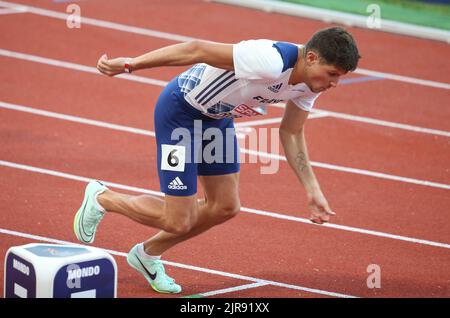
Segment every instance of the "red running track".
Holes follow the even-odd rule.
[[[446,297],[450,296],[448,268],[450,261],[448,247],[437,247],[242,212],[233,220],[170,250],[165,256],[166,260],[292,285],[287,287],[265,286],[224,294],[231,297],[318,297],[327,295],[297,290],[295,286],[364,297]],[[154,138],[0,108],[1,160],[158,191]],[[0,101],[153,131],[152,113],[153,106],[161,87],[115,79],[12,58],[0,57],[2,69],[14,67],[15,73],[1,72]],[[316,168],[316,173],[332,206],[339,214],[332,223],[448,244],[450,240],[450,228],[447,222],[450,203],[447,189],[388,180],[326,169]],[[449,184],[448,160],[449,148],[448,137],[420,133],[330,118],[309,119],[307,131],[311,158],[315,161],[368,170],[417,179]],[[170,1],[153,1],[151,8],[143,4],[138,13],[121,1],[108,1],[108,10],[101,9],[105,1],[81,3],[84,16],[200,38],[230,42],[248,38],[271,38],[297,42],[306,40],[315,30],[326,26],[318,22],[197,1],[174,2]],[[100,54],[134,55],[175,42],[85,25],[79,31],[64,28],[64,21],[30,14],[15,14],[0,17],[0,28],[14,31],[0,34],[2,49],[93,66]],[[84,182],[1,166],[0,202],[4,208],[0,216],[0,228],[73,242],[72,216],[80,203]],[[443,130],[447,129],[449,93],[445,90],[386,80],[342,86],[320,98],[317,108]],[[443,82],[449,82],[447,55],[450,48],[441,43],[352,28],[364,56],[360,67]],[[297,217],[308,217],[303,190],[284,161],[275,175],[261,175],[258,164],[242,165],[241,196],[242,206]],[[117,215],[108,215],[101,225],[94,245],[122,252],[156,232]],[[252,281],[168,266],[169,271],[184,287],[183,296],[248,284]],[[144,279],[127,266],[123,257],[117,256],[119,268],[119,297],[161,297],[148,289]],[[382,270],[382,289],[369,289],[366,285],[368,264],[379,264]],[[34,241],[1,233],[0,254],[4,255],[8,247]],[[160,68],[138,74],[167,81],[181,69]],[[66,5],[39,1],[20,2],[63,12]],[[424,64],[424,53],[436,62],[430,65]],[[269,116],[281,116],[281,110],[275,108]],[[198,15],[208,9],[208,16]]]

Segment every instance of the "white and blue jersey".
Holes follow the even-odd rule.
[[[298,59],[298,46],[290,43],[265,40],[249,40],[233,45],[233,53],[234,71],[229,71],[213,67],[206,64],[197,64],[178,77],[178,84],[185,99],[189,104],[206,115],[217,119],[229,117],[246,117],[265,114],[265,105],[290,100],[297,106],[306,111],[310,111],[318,94],[311,91],[308,86],[303,83],[291,86],[288,82],[294,67]]]
[[[197,191],[197,176],[222,175],[238,172],[240,168],[238,146],[234,129],[233,118],[254,116],[264,114],[266,105],[289,100],[305,111],[310,111],[318,94],[313,93],[305,84],[290,85],[288,82],[298,58],[299,47],[290,43],[265,40],[249,40],[233,45],[233,54],[234,70],[230,71],[203,64],[197,64],[175,78],[168,84],[159,97],[156,105],[154,118],[158,160],[157,161],[161,191],[169,195],[180,196],[194,195]],[[207,137],[208,131],[221,132],[220,137]],[[212,155],[205,159],[204,152],[208,152]]]

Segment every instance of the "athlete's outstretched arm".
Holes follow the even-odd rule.
[[[233,45],[221,43],[198,40],[186,42],[165,47],[155,50],[134,58],[121,57],[112,59],[108,59],[106,53],[98,59],[97,67],[99,71],[106,75],[111,76],[117,75],[125,72],[125,63],[128,62],[132,71],[163,66],[177,66],[190,65],[198,63],[206,63],[212,66],[229,70],[233,70]]]
[[[325,222],[329,221],[329,215],[336,215],[330,208],[326,199],[322,192],[319,184],[312,169],[309,159],[304,132],[304,124],[308,116],[309,112],[303,111],[290,101],[286,104],[286,107],[280,128],[280,139],[284,148],[287,160],[291,167],[294,171],[303,185],[307,193],[308,204],[311,214],[311,221],[321,224]]]

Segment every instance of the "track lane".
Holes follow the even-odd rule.
[[[138,0],[134,2],[136,6],[126,6],[122,0],[102,0],[79,3],[82,9],[83,16],[152,29],[181,35],[218,41],[233,42],[250,38],[271,38],[301,43],[306,41],[316,30],[330,26],[322,22],[226,5],[194,0],[180,2],[175,0],[163,1],[164,0],[153,1],[149,7],[145,0]],[[450,49],[446,43],[357,28],[348,28],[355,36],[363,56],[360,67],[380,71],[444,82],[449,82],[450,66],[446,61]],[[34,1],[30,0],[20,0],[15,2],[58,11],[64,13],[68,3],[54,3],[43,0]],[[430,59],[435,63],[429,64]],[[205,16],[202,12],[209,12]],[[384,45],[375,45],[380,42]],[[139,6],[139,10],[134,9]],[[427,59],[422,58],[427,55]]]
[[[202,235],[175,247],[167,253],[166,259],[198,266],[285,283],[361,296],[396,297],[394,296],[415,297],[423,296],[442,297],[448,296],[448,277],[445,264],[449,262],[449,252],[444,249],[421,246],[384,239],[375,239],[367,236],[282,221],[274,223],[272,219],[241,214],[237,218]],[[1,215],[1,224],[13,226],[15,230],[30,232],[30,224],[36,224],[33,234],[42,234],[60,239],[75,241],[71,230],[73,212],[79,205],[77,196],[81,195],[84,184],[79,182],[20,171],[1,167],[1,175],[11,180],[8,187],[9,192],[2,186],[1,197],[13,194],[18,204],[14,206],[14,224],[10,223],[11,219]],[[155,231],[116,215],[107,215],[102,223],[96,236],[96,244],[105,248],[122,251],[128,250],[136,241],[143,240]],[[366,269],[369,264],[377,264],[381,266],[383,288],[375,291],[367,288],[366,283],[367,276]],[[176,279],[193,290],[191,280],[183,274],[179,274]],[[35,184],[46,184],[42,191],[36,191]],[[269,257],[260,251],[271,252]],[[41,200],[44,195],[50,200]],[[30,215],[30,209],[37,212]],[[137,282],[140,291],[143,286]],[[329,255],[334,255],[331,263]]]
[[[8,118],[8,122],[2,125],[6,138],[1,153],[1,159],[9,161],[86,176],[87,171],[93,171],[91,176],[106,180],[157,190],[159,186],[155,166],[156,154],[154,142],[149,137],[120,132],[111,133],[110,130],[47,118],[41,118],[34,115],[5,110],[0,110],[3,118]],[[441,213],[428,217],[428,211],[439,211],[441,206],[449,205],[447,190],[431,188],[320,169],[315,169],[321,184],[333,207],[339,213],[335,221],[337,223],[383,231],[403,235],[445,242],[449,241],[446,215]],[[241,194],[243,206],[296,215],[302,211],[306,212],[303,190],[288,166],[286,162],[282,162],[276,175],[261,175],[257,164],[244,164],[241,173]],[[247,191],[259,184],[264,185],[258,188],[258,198]],[[294,193],[302,194],[296,199],[291,198]],[[58,154],[56,158],[54,149],[58,149]],[[272,199],[275,192],[278,200]],[[362,192],[361,183],[365,188]]]
[[[450,126],[441,118],[450,118],[450,110],[448,106],[450,100],[450,91],[446,90],[414,85],[388,80],[380,80],[347,85],[338,84],[338,87],[323,94],[317,100],[315,108],[378,119],[385,120],[427,128],[433,128],[448,131]]]
[[[161,88],[149,85],[141,84],[84,73],[80,73],[77,77],[68,76],[72,71],[30,62],[14,61],[18,71],[7,80],[8,75],[0,75],[0,80],[3,76],[7,84],[0,88],[0,93],[8,98],[4,101],[65,114],[79,116],[147,130],[154,130],[153,119],[153,109]],[[307,121],[308,133],[308,142],[311,147],[313,161],[333,163],[340,165],[360,168],[426,180],[448,183],[450,179],[446,154],[449,150],[450,145],[446,137],[423,134],[333,118]],[[270,108],[271,116],[281,116],[282,110]],[[0,63],[5,63],[14,59],[0,58]],[[64,93],[60,95],[59,86],[65,87]],[[265,126],[275,129],[279,124]],[[129,94],[132,90],[137,94]],[[84,93],[89,98],[83,98]]]
[[[106,52],[111,56],[129,55],[134,56],[175,42],[125,33],[89,26],[76,31],[61,26],[63,21],[34,15],[26,14],[18,18],[12,17],[0,20],[0,24],[7,28],[14,28],[14,33],[5,33],[1,35],[4,44],[3,49],[32,54],[94,67],[99,56]],[[447,130],[446,125],[439,119],[449,114],[447,105],[450,98],[450,92],[446,90],[427,87],[387,80],[366,82],[349,85],[340,85],[339,89],[326,92],[318,99],[316,107],[341,112],[387,120],[431,128]],[[186,68],[182,67],[172,68],[167,67],[139,72],[139,76],[145,76],[168,81],[174,76]],[[43,47],[40,43],[32,40],[37,37],[47,44]],[[432,102],[425,96],[434,95]],[[12,60],[9,64],[15,66],[16,61]],[[69,46],[77,49],[68,51]],[[132,94],[139,94],[134,89]]]

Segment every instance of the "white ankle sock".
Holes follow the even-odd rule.
[[[147,260],[159,260],[161,259],[161,255],[158,256],[150,255],[145,252],[143,243],[140,243],[138,246],[137,251],[140,257]]]

